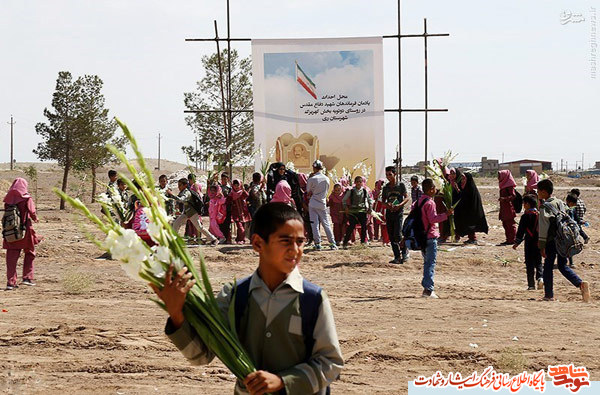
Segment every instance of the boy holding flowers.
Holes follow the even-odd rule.
[[[226,285],[216,298],[222,314],[227,317],[234,291],[237,334],[258,370],[248,375],[242,382],[238,381],[235,388],[235,394],[258,394],[282,392],[288,394],[326,394],[330,383],[337,378],[343,366],[343,362],[330,303],[325,292],[302,277],[297,267],[302,256],[305,241],[303,219],[296,210],[283,203],[269,203],[259,208],[254,217],[251,240],[253,248],[259,255],[258,269],[249,278],[239,281],[235,289],[231,283]],[[215,357],[184,317],[182,310],[187,293],[195,283],[185,267],[172,278],[173,270],[171,265],[162,289],[152,286],[159,297],[165,303],[169,316],[165,330],[168,337],[191,363],[195,365],[208,363]]]

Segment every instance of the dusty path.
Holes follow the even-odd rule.
[[[439,255],[436,284],[441,300],[426,300],[419,298],[422,263],[416,254],[403,266],[389,266],[390,250],[377,245],[334,252],[307,252],[300,268],[305,276],[323,286],[330,294],[346,365],[340,380],[333,385],[333,393],[350,394],[381,393],[406,393],[408,380],[440,370],[468,373],[492,364],[500,371],[538,370],[554,363],[574,363],[587,366],[594,380],[600,376],[600,330],[600,302],[581,304],[579,292],[559,275],[555,275],[556,294],[560,301],[554,303],[540,302],[541,292],[527,291],[522,252],[494,245],[503,240],[503,232],[494,210],[496,191],[482,188],[492,230],[481,238],[479,246],[446,245]],[[233,378],[217,360],[206,367],[190,367],[162,333],[166,315],[149,300],[150,290],[124,276],[117,262],[93,260],[100,252],[83,237],[68,213],[44,211],[37,229],[47,239],[40,246],[36,263],[37,287],[21,287],[15,292],[0,291],[0,393],[177,393],[228,394],[233,389]],[[250,273],[256,264],[256,257],[248,247],[224,246],[205,250],[211,278],[215,286]],[[600,299],[600,232],[593,227],[588,229],[593,241],[576,260],[576,271],[592,284],[592,291]],[[585,192],[591,225],[600,224],[600,191]],[[50,208],[54,201],[44,190],[41,208]],[[500,257],[511,261],[504,267]],[[0,251],[0,261],[4,261],[4,251]],[[200,248],[191,251],[199,257]]]

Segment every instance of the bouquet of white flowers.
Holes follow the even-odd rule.
[[[177,271],[185,266],[192,275],[196,282],[187,294],[183,312],[185,318],[195,330],[203,341],[230,370],[237,377],[242,380],[256,369],[237,337],[234,312],[235,300],[231,302],[227,320],[222,315],[215,298],[207,273],[203,258],[200,259],[200,274],[197,270],[183,240],[173,229],[168,221],[162,195],[156,190],[152,174],[147,166],[134,138],[125,124],[117,119],[119,125],[130,142],[140,167],[139,171],[126,159],[125,155],[113,146],[106,146],[128,169],[139,188],[128,177],[120,176],[140,201],[150,222],[148,226],[148,233],[156,245],[150,248],[132,229],[125,229],[115,222],[110,215],[100,218],[92,213],[79,199],[75,199],[55,188],[54,192],[79,211],[107,235],[104,241],[94,240],[96,244],[122,262],[121,266],[129,277],[162,288],[165,283],[166,274],[172,264]],[[105,211],[109,210],[110,200],[99,201]],[[159,299],[154,301],[165,310],[165,306]]]
[[[447,151],[442,159],[433,159],[434,166],[427,165],[427,171],[433,180],[436,187],[440,192],[444,199],[444,204],[447,209],[449,208],[454,209],[458,204],[460,200],[453,202],[453,187],[450,181],[445,178],[444,171],[449,165],[452,160],[456,157],[451,151]],[[454,240],[455,234],[455,230],[454,215],[449,215],[448,217],[451,240]]]

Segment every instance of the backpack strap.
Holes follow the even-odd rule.
[[[319,310],[322,302],[321,288],[305,279],[303,279],[303,292],[299,296],[299,302],[303,339],[305,344],[306,356],[307,361],[311,356],[315,341],[313,334],[319,314]],[[250,276],[236,282],[235,303],[234,309],[235,313],[236,330],[239,334],[241,320],[247,308],[249,300],[249,289],[251,280]]]
[[[236,331],[239,335],[240,327],[240,322],[246,309],[247,309],[249,298],[249,289],[252,275],[245,278],[237,281],[234,295],[235,299],[235,306],[234,306]]]
[[[305,279],[303,279],[303,290],[304,292],[299,295],[299,301],[302,326],[302,330],[306,351],[306,356],[307,360],[311,357],[315,341],[313,334],[318,317],[319,311],[322,301],[321,288]]]

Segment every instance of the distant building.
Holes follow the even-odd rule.
[[[529,159],[524,159],[515,161],[506,162],[499,165],[499,169],[509,169],[514,176],[519,175],[525,175],[527,170],[533,169],[539,174],[546,171],[552,171],[552,162],[548,161],[535,160]]]
[[[495,159],[489,159],[486,157],[482,157],[481,162],[481,172],[494,172],[499,170],[499,160]]]
[[[598,162],[595,162],[595,169],[600,169],[600,161],[596,161]]]

